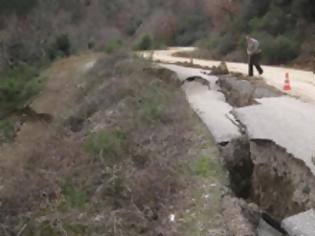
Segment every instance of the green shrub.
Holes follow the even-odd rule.
[[[15,128],[14,124],[11,120],[7,119],[3,119],[5,120],[0,120],[0,144],[5,142],[9,142],[13,140],[15,136]]]
[[[201,155],[201,156],[196,158],[196,160],[192,163],[191,168],[192,172],[197,176],[209,179],[212,177],[217,177],[220,173],[221,175],[222,171],[220,163],[212,157],[211,157],[207,155]]]
[[[235,49],[237,45],[237,41],[235,35],[233,33],[229,32],[229,33],[224,34],[223,38],[222,38],[217,47],[217,52],[221,55],[225,55],[231,52]]]
[[[263,51],[263,60],[265,63],[276,64],[280,64],[285,63],[297,57],[299,52],[300,47],[299,46],[299,42],[292,38],[290,38],[286,36],[279,36],[275,38],[270,35],[266,33],[264,34],[260,34],[264,36],[262,37],[258,37],[259,41],[261,42],[261,46]]]
[[[70,52],[71,46],[69,38],[67,34],[62,34],[56,38],[56,48],[66,55],[66,56],[70,55]]]
[[[104,51],[109,54],[110,54],[116,51],[122,46],[122,42],[119,40],[109,40],[106,44],[104,48]]]
[[[195,8],[195,11],[188,14],[185,17],[181,18],[175,33],[174,34],[173,38],[171,43],[175,45],[184,46],[189,46],[193,44],[199,40],[206,37],[212,24],[211,18],[209,18],[202,14],[202,9],[200,8]],[[200,3],[196,3],[197,6]]]
[[[222,37],[218,34],[210,34],[210,36],[202,40],[198,43],[200,47],[209,49],[213,49],[217,48],[217,47],[220,43],[222,39]]]
[[[291,11],[295,17],[299,17],[310,20],[314,22],[315,20],[315,6],[313,1],[311,0],[294,0],[293,2],[292,0]]]
[[[284,36],[281,36],[277,37],[274,48],[275,51],[273,53],[277,55],[274,55],[273,59],[275,63],[285,63],[296,58],[298,56],[300,48],[299,43],[288,37]]]
[[[67,34],[62,34],[58,36],[57,36],[55,40],[48,50],[48,54],[50,59],[53,60],[59,57],[69,56],[71,53],[71,43],[69,38]]]
[[[61,184],[61,192],[65,198],[65,202],[62,202],[61,206],[60,207],[65,209],[69,207],[74,208],[80,208],[84,206],[84,205],[87,201],[87,194],[83,191],[78,188],[70,181],[63,181]]]
[[[106,130],[102,130],[91,134],[87,137],[85,144],[85,147],[86,151],[95,156],[103,159],[109,163],[112,163],[122,157],[126,148],[125,141],[127,137],[125,133],[124,132],[119,130],[111,131]]]
[[[36,5],[37,1],[38,0],[0,0],[0,12],[7,12],[9,13],[14,12],[20,15],[24,15],[26,14]]]
[[[161,105],[160,96],[156,94],[152,94],[152,96],[142,98],[141,107],[139,107],[138,111],[138,115],[139,121],[144,122],[153,122],[159,120],[162,116],[162,109]]]
[[[261,18],[257,18],[257,17],[250,20],[249,24],[252,31],[265,31],[273,35],[278,35],[284,32],[291,27],[294,23],[292,22],[290,17],[286,15],[285,11],[279,7],[273,7]]]
[[[153,41],[150,35],[146,34],[145,34],[141,36],[140,37],[136,42],[134,45],[134,50],[148,50],[152,49],[153,43]]]
[[[24,65],[19,67],[12,69],[4,73],[3,77],[0,81],[0,92],[1,96],[0,105],[0,113],[5,113],[22,107],[26,105],[32,97],[38,93],[41,87],[44,78],[39,77],[39,67],[26,65]]]

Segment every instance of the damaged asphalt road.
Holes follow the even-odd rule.
[[[258,83],[229,76],[218,77],[205,75],[201,70],[172,65],[160,64],[164,67],[177,73],[180,80],[184,80],[193,76],[201,77],[209,81],[211,89],[196,81],[184,82],[183,89],[192,107],[207,126],[221,149],[230,177],[231,187],[236,196],[257,204],[262,212],[266,212],[277,223],[271,226],[278,229],[278,233],[268,233],[260,227],[265,223],[259,223],[256,235],[282,235],[281,221],[287,222],[286,218],[295,219],[297,223],[283,224],[284,229],[291,235],[299,235],[312,236],[308,232],[315,229],[315,223],[302,225],[299,216],[313,208],[315,204],[315,166],[313,162],[315,154],[315,108],[314,104],[304,102],[286,95],[263,83]],[[294,234],[289,232],[298,232],[301,234]],[[235,235],[241,235],[236,232]]]

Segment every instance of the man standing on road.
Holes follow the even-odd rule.
[[[260,62],[261,53],[260,44],[257,40],[249,36],[246,36],[247,46],[248,61],[249,67],[249,76],[253,76],[253,66],[255,66],[260,75],[263,74],[263,70],[259,64]]]

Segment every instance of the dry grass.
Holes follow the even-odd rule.
[[[192,142],[191,138],[192,113],[176,83],[168,83],[144,69],[149,65],[139,59],[115,54],[113,57],[100,60],[93,70],[88,76],[90,80],[84,85],[71,115],[64,121],[56,121],[48,127],[45,137],[28,146],[23,155],[3,163],[1,172],[2,188],[0,192],[1,206],[0,220],[2,224],[2,234],[17,234],[22,228],[24,235],[59,235],[66,231],[68,235],[161,235],[161,224],[165,221],[166,207],[173,203],[175,194],[183,188],[181,174],[186,157]],[[75,132],[71,131],[77,123]],[[164,230],[168,227],[164,224]]]

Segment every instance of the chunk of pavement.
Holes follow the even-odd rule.
[[[313,209],[306,212],[300,213],[300,214],[289,217],[283,220],[282,225],[284,229],[288,232],[289,236],[314,236],[315,234],[315,213],[314,209]]]
[[[210,75],[224,75],[229,74],[229,71],[227,66],[225,62],[223,61],[218,65],[220,66],[215,66],[211,67],[211,70]]]
[[[238,77],[234,76],[227,75],[229,76],[220,76],[217,83],[220,87],[222,92],[224,93],[227,98],[228,102],[234,106],[241,107],[251,105],[257,103],[256,99],[260,98],[271,97],[276,97],[283,96],[283,93],[268,85],[261,81],[257,81],[247,80],[242,77]]]

